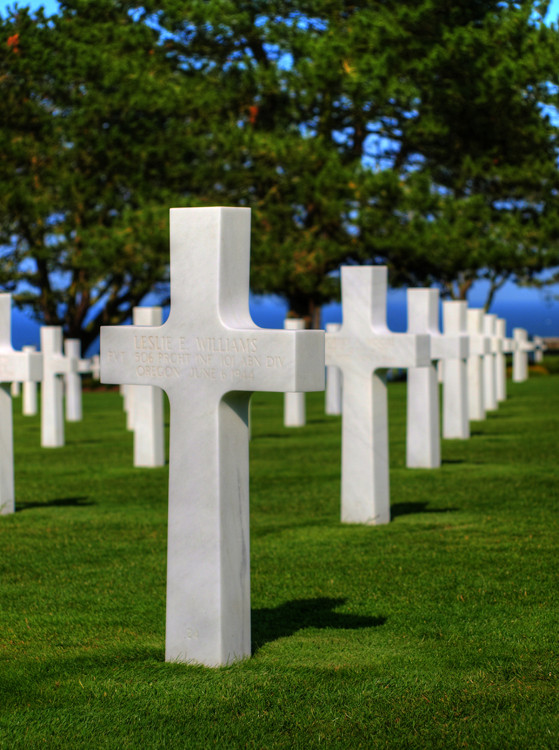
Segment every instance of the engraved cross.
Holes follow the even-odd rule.
[[[171,308],[168,320],[160,327],[103,327],[101,334],[101,380],[106,383],[160,386],[168,394],[171,412],[170,439],[166,655],[168,661],[191,661],[212,666],[225,664],[250,655],[248,407],[252,391],[307,391],[324,389],[324,332],[259,329],[251,319],[248,306],[250,238],[250,210],[242,208],[171,209],[170,223],[171,237]]]

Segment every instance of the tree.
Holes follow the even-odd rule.
[[[130,3],[101,0],[95,3],[79,1],[64,4],[60,14],[47,20],[42,12],[14,11],[1,23],[0,91],[3,103],[3,121],[0,130],[0,242],[4,247],[0,282],[4,288],[17,289],[16,303],[30,306],[41,323],[64,326],[65,334],[81,338],[86,347],[97,337],[99,325],[120,323],[158,282],[165,282],[168,266],[168,206],[196,201],[197,182],[204,173],[208,120],[200,117],[208,95],[183,73],[180,80],[168,65],[157,32],[130,13]]]
[[[411,280],[416,279],[418,262],[422,280],[439,282],[447,294],[464,299],[475,279],[485,278],[491,281],[487,307],[498,289],[510,278],[523,282],[547,268],[559,265],[559,222],[557,182],[557,121],[553,122],[553,112],[557,113],[557,60],[559,37],[556,28],[550,29],[541,23],[547,3],[535,17],[533,3],[525,2],[484,9],[484,15],[450,31],[446,26],[435,30],[437,36],[445,37],[444,56],[436,48],[411,71],[418,101],[412,115],[399,119],[393,137],[396,164],[417,163],[402,188],[400,214],[408,242],[387,250],[387,258]],[[408,270],[409,242],[415,243],[414,262]]]
[[[493,0],[224,0],[149,0],[141,4],[119,0],[66,0],[53,20],[19,11],[1,22],[5,43],[0,61],[0,83],[6,115],[0,130],[0,240],[7,248],[3,284],[19,285],[18,302],[31,305],[43,322],[64,324],[66,332],[91,342],[101,323],[119,323],[167,273],[166,209],[170,205],[239,205],[253,208],[252,289],[286,296],[292,312],[318,325],[321,306],[339,292],[333,274],[342,263],[388,263],[393,281],[420,284],[440,283],[447,292],[462,297],[477,277],[489,276],[495,288],[507,277],[527,278],[557,263],[557,133],[544,107],[556,106],[557,30],[544,28],[536,3]]]

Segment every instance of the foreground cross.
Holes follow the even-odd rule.
[[[15,509],[14,474],[13,457],[13,424],[11,390],[8,384],[14,381],[23,382],[30,380],[40,381],[42,376],[42,359],[41,354],[18,352],[13,349],[11,343],[11,294],[0,294],[0,515],[13,513]]]
[[[250,210],[227,208],[171,209],[171,308],[167,322],[159,328],[132,326],[101,329],[101,378],[103,382],[159,386],[168,393],[171,413],[170,440],[166,660],[199,663],[211,666],[224,665],[250,655],[250,604],[248,413],[250,394],[254,391],[303,391],[324,389],[324,332],[315,331],[262,330],[250,318],[248,303],[249,281]]]
[[[342,521],[347,523],[378,524],[388,523],[390,518],[387,397],[385,376],[376,372],[381,369],[426,366],[430,365],[429,336],[422,334],[401,334],[390,331],[386,325],[387,267],[353,267],[343,266],[342,271],[342,308],[343,322],[341,328],[326,334],[326,364],[338,366],[343,373],[342,446]]]

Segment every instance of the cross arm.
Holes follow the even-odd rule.
[[[38,382],[42,381],[43,360],[42,354],[38,353],[24,352],[12,351],[0,351],[0,382]]]
[[[452,336],[440,335],[433,335],[431,338],[431,358],[434,360],[457,359],[464,359],[468,357],[470,350],[468,335],[456,335]]]

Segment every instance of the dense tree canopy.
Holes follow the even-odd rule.
[[[68,0],[51,20],[20,11],[1,22],[0,80],[5,116],[0,129],[0,240],[6,247],[0,285],[19,285],[21,301],[30,303],[45,323],[63,322],[67,332],[91,341],[100,323],[120,322],[156,282],[164,282],[167,258],[167,208],[171,205],[249,205],[253,210],[252,287],[257,291],[284,294],[293,312],[318,321],[319,307],[337,293],[333,274],[342,262],[385,262],[394,281],[424,284],[439,282],[449,294],[464,296],[476,278],[489,277],[495,290],[507,277],[522,279],[559,264],[556,124],[558,31],[542,24],[545,3],[486,0],[413,0],[406,2],[326,0],[165,0],[142,3]]]
[[[205,91],[194,91],[183,74],[179,79],[166,60],[156,32],[130,15],[126,4],[102,1],[93,3],[77,3],[49,21],[21,10],[2,24],[4,40],[0,69],[3,115],[0,130],[0,240],[5,246],[0,282],[6,288],[18,288],[18,302],[31,305],[39,319],[48,324],[62,324],[69,335],[80,336],[86,346],[97,336],[99,324],[120,322],[166,274],[168,259],[167,207],[192,194],[195,201],[205,169],[202,139],[206,141],[209,121],[202,114]]]

